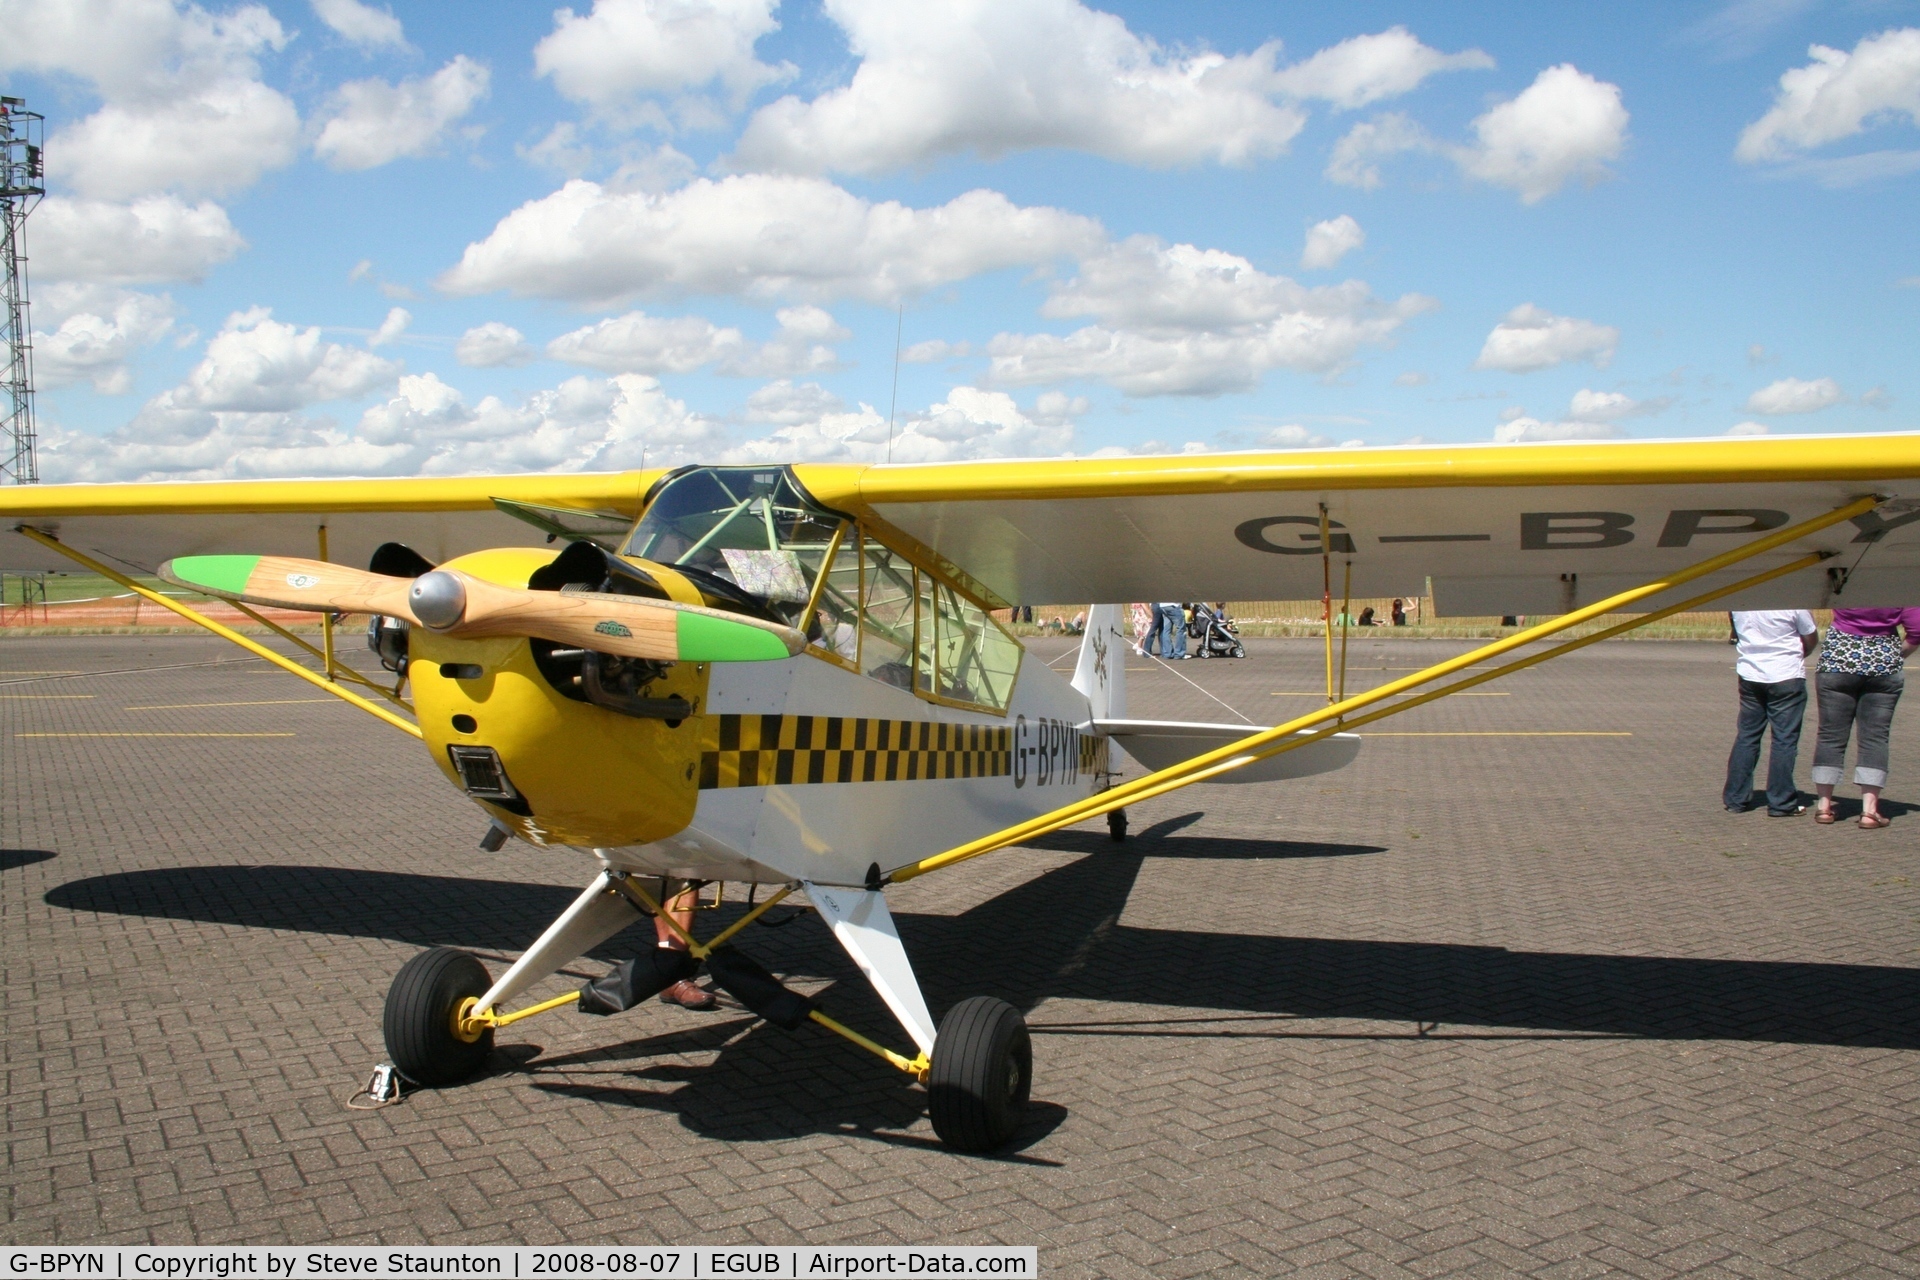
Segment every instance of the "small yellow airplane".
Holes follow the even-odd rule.
[[[395,1067],[418,1085],[450,1085],[480,1070],[499,1028],[564,1005],[608,1015],[705,972],[753,1013],[792,1030],[811,1021],[925,1082],[935,1132],[960,1151],[991,1150],[1014,1135],[1032,1087],[1032,1049],[1019,1009],[988,995],[962,1000],[935,1022],[887,908],[887,886],[1101,815],[1121,840],[1125,805],[1198,782],[1286,780],[1342,767],[1357,755],[1360,726],[1685,609],[1907,604],[1920,598],[1920,435],[1346,450],[903,466],[710,466],[607,474],[50,486],[0,490],[0,568],[30,571],[78,565],[107,576],[420,739],[437,768],[487,815],[487,849],[512,839],[585,851],[595,872],[575,902],[497,979],[467,953],[434,947],[404,965],[388,993],[382,1028]],[[1092,604],[1071,680],[1033,659],[991,613],[1007,605],[1167,598],[1333,598],[1336,579],[1350,596],[1432,594],[1445,614],[1555,614],[1549,621],[1351,698],[1335,680],[1328,629],[1329,705],[1272,728],[1128,719],[1121,605]],[[835,1020],[739,949],[740,930],[797,890],[828,925],[915,1046],[902,1054]],[[322,646],[280,631],[321,665],[313,670],[130,578],[149,573],[209,598],[320,614]],[[569,994],[509,1012],[509,1002],[643,916],[653,916],[665,941]],[[751,883],[748,911],[703,940],[680,908],[703,884]],[[387,688],[336,660],[333,623],[343,613],[372,615],[367,641],[397,681]],[[1611,612],[1629,619],[1498,665],[1491,660]],[[1122,782],[1115,744],[1148,771]]]

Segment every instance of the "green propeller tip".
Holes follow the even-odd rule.
[[[737,662],[782,660],[793,656],[779,637],[762,628],[694,612],[680,612],[677,618],[677,645],[680,660],[702,662]]]
[[[163,567],[163,576],[182,584],[235,595],[244,594],[249,580],[261,557],[257,555],[201,555],[175,558]]]

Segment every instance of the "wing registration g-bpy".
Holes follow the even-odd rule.
[[[1125,804],[1193,783],[1290,778],[1341,767],[1359,748],[1351,728],[1682,608],[1908,604],[1920,598],[1920,435],[1336,451],[912,466],[735,466],[592,475],[33,487],[0,493],[0,568],[155,572],[176,585],[240,603],[376,616],[369,637],[402,682],[357,693],[326,647],[316,673],[202,617],[173,597],[153,597],[421,739],[432,762],[490,818],[489,847],[511,837],[590,852],[598,870],[577,901],[497,980],[468,954],[436,947],[404,965],[387,996],[384,1037],[400,1072],[422,1084],[450,1084],[478,1070],[499,1027],[565,1003],[596,1014],[622,1011],[700,970],[768,1021],[829,1028],[927,1083],[933,1126],[954,1147],[987,1150],[1013,1135],[1031,1086],[1031,1048],[1019,1011],[990,996],[964,999],[935,1023],[885,904],[887,886],[1103,813],[1120,839]],[[1357,596],[1432,593],[1443,614],[1558,614],[1552,621],[1271,729],[1128,720],[1118,606],[1094,605],[1071,683],[1030,658],[989,612],[1004,605],[1171,598],[1306,599],[1348,576]],[[898,1054],[834,1020],[734,945],[745,923],[801,889],[898,1020],[916,1051]],[[509,1013],[514,998],[647,913],[677,935],[571,994]],[[728,928],[702,940],[666,905],[687,882],[749,881],[769,892]],[[1635,618],[1497,666],[1491,658],[1619,609]],[[1150,771],[1121,782],[1115,744]]]

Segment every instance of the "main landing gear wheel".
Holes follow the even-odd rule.
[[[1124,808],[1109,810],[1107,817],[1110,839],[1114,842],[1123,842],[1126,838],[1128,827],[1128,822]]]
[[[414,957],[400,969],[388,991],[383,1016],[383,1036],[388,1054],[403,1077],[422,1086],[450,1085],[478,1073],[494,1047],[492,1027],[470,1037],[459,1032],[458,1017],[493,984],[481,961],[457,948],[435,947]]]
[[[979,995],[959,1002],[941,1020],[932,1054],[928,1082],[930,1118],[936,1133],[947,1145],[963,1152],[984,1152],[1003,1145],[1015,1135],[1027,1108],[1031,1089],[1032,1053],[1029,1035],[1020,1012],[1005,1001]]]

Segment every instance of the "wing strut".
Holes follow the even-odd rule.
[[[222,638],[239,646],[418,739],[423,737],[422,731],[413,723],[301,666],[248,637],[223,625],[187,606],[142,586],[115,570],[37,529],[20,524],[15,531],[107,578]]]
[[[1608,598],[1262,732],[947,851],[892,870],[884,879],[896,883],[1055,831],[1139,801],[1160,795],[1407,709],[1682,612],[1819,563],[1836,553],[1816,551],[1786,564],[1457,683],[1354,720],[1344,719],[1351,713],[1704,576],[1873,509],[1883,500],[1870,495],[1817,517],[1783,529],[1645,585]]]

